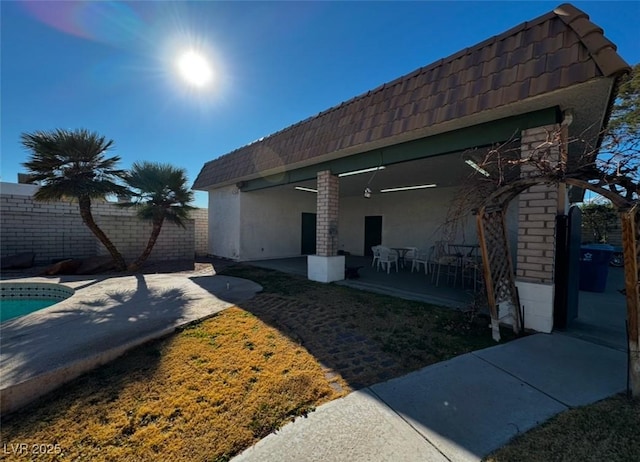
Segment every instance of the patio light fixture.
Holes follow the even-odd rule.
[[[318,192],[317,189],[310,188],[297,186],[293,188],[297,190],[309,192],[316,193]]]
[[[382,193],[393,192],[411,190],[424,189],[429,188],[433,188],[437,186],[436,184],[426,184],[424,185],[408,186],[392,188],[382,189],[379,191]]]
[[[478,172],[487,177],[491,176],[490,175],[486,170],[481,167],[471,159],[468,159],[464,162]]]
[[[338,174],[338,177],[342,177],[360,174],[384,169],[387,167],[383,166],[377,166],[379,167],[375,167],[358,170],[342,173]]]

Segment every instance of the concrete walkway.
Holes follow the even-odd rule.
[[[306,418],[300,418],[259,442],[235,458],[233,462],[368,461],[476,461],[505,444],[517,434],[525,432],[570,407],[586,405],[625,390],[626,358],[624,352],[563,335],[537,334],[442,362],[401,377],[363,389],[320,407]]]
[[[0,348],[0,411],[4,413],[14,410],[88,370],[112,360],[132,348],[153,339],[168,335],[179,327],[194,321],[209,317],[222,310],[252,297],[263,288],[257,284],[247,280],[224,276],[192,276],[181,274],[139,274],[134,276],[112,277],[102,276],[96,277],[86,276],[40,277],[6,280],[2,283],[29,282],[61,283],[76,290],[75,294],[62,302],[19,318],[11,319],[1,324]]]

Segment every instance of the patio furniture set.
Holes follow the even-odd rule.
[[[431,277],[431,282],[437,286],[442,282],[455,286],[459,283],[464,287],[471,286],[475,292],[482,285],[482,260],[479,254],[479,246],[475,244],[453,243],[446,241],[437,241],[426,250],[415,247],[389,247],[378,245],[371,248],[373,253],[372,266],[375,266],[377,271],[381,269],[389,274],[394,265],[396,272],[411,265],[410,272],[421,271],[422,266],[426,275]]]

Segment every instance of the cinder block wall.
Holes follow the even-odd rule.
[[[48,263],[54,260],[69,258],[78,258],[107,254],[106,250],[82,222],[77,204],[73,202],[36,202],[29,195],[7,194],[0,194],[0,252],[2,256],[25,252],[35,252],[37,263]],[[141,253],[146,245],[151,229],[151,224],[135,218],[135,210],[122,208],[110,203],[99,203],[91,206],[96,221],[123,254],[126,260],[130,261]],[[192,211],[191,218],[186,224],[186,229],[166,222],[150,257],[150,261],[193,258],[194,254],[206,254],[208,225],[206,208]]]
[[[140,255],[146,246],[152,229],[151,222],[142,221],[134,216],[118,216],[101,214],[96,217],[97,223],[121,253],[127,262],[132,261]],[[147,261],[157,261],[183,259],[191,259],[195,256],[194,219],[185,222],[185,229],[172,223],[164,222],[160,234]],[[96,240],[96,255],[108,255],[108,251],[100,242]]]
[[[199,208],[191,211],[190,215],[194,220],[194,228],[195,250],[196,255],[208,255],[208,209],[203,208]]]
[[[47,203],[35,202],[30,196],[7,195],[0,195],[0,252],[2,256],[10,255],[23,252],[35,252],[37,263],[47,263],[52,260],[66,258],[80,258],[95,255],[96,239],[89,230],[82,222],[77,205],[66,202]]]

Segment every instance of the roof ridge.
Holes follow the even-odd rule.
[[[591,56],[599,69],[605,77],[615,76],[616,75],[629,72],[632,68],[618,55],[616,46],[604,36],[603,29],[591,22],[589,16],[583,11],[568,3],[564,3],[553,10],[553,14],[565,23],[576,34]]]
[[[443,65],[452,62],[457,59],[475,52],[491,44],[516,34],[521,31],[548,20],[553,17],[557,16],[556,10],[542,14],[538,17],[528,21],[525,21],[499,34],[493,36],[469,47],[467,47],[448,56],[437,60],[387,82],[384,82],[374,88],[334,105],[329,108],[307,117],[299,121],[251,142],[228,153],[228,155],[245,147],[283,133],[288,131],[316,118],[333,112],[345,106],[368,96],[373,95],[384,90],[389,87],[393,86]],[[586,14],[574,7],[572,8],[586,16]],[[570,4],[563,4],[559,8],[565,5],[572,7]]]
[[[592,79],[617,78],[631,67],[617,54],[615,45],[604,37],[602,29],[590,21],[588,15],[570,4],[562,4],[555,9],[443,58],[437,60],[359,94],[207,162],[194,183],[194,187],[207,187],[237,178],[247,178],[262,169],[269,169],[269,160],[256,164],[256,159],[263,150],[276,152],[287,165],[355,147],[373,146],[374,142],[393,139],[400,133],[414,132],[449,121],[456,117],[468,116]]]

